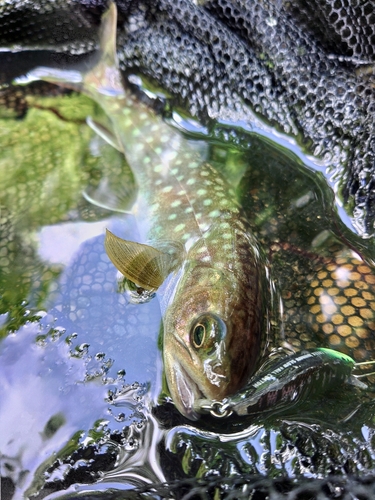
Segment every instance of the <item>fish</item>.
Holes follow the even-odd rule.
[[[110,122],[110,130],[91,120],[91,126],[111,144],[123,153],[134,175],[138,188],[138,197],[132,209],[138,224],[141,241],[125,240],[107,230],[105,245],[108,256],[120,272],[142,293],[158,295],[162,314],[163,328],[162,346],[165,377],[172,401],[182,415],[192,421],[200,418],[200,401],[220,400],[240,390],[254,372],[265,349],[270,331],[270,298],[273,288],[266,257],[251,229],[250,224],[236,199],[233,187],[212,165],[201,157],[182,134],[171,127],[153,110],[136,97],[120,74],[116,52],[116,35],[117,17],[116,6],[112,3],[102,19],[99,60],[89,70],[79,71],[55,70],[41,67],[34,71],[34,77],[78,90],[96,101],[103,109]]]

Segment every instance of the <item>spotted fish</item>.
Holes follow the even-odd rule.
[[[87,73],[59,72],[41,67],[33,74],[41,79],[77,88],[98,102],[110,119],[111,133],[98,124],[91,124],[126,156],[139,188],[139,195],[133,211],[138,221],[142,242],[126,241],[108,231],[106,241],[107,253],[115,265],[138,289],[150,294],[158,290],[163,317],[163,351],[165,374],[171,396],[178,410],[186,417],[196,420],[199,416],[199,400],[219,400],[239,390],[256,368],[269,328],[269,308],[271,288],[266,261],[228,182],[208,163],[201,158],[185,139],[131,93],[123,82],[117,66],[115,46],[116,28],[116,9],[113,4],[103,18],[100,61]]]

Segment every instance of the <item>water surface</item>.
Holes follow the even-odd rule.
[[[216,420],[207,416],[194,424],[182,418],[168,400],[163,381],[161,356],[158,345],[161,318],[157,298],[143,305],[130,304],[127,294],[118,292],[117,273],[105,253],[103,244],[105,228],[132,240],[137,238],[136,221],[126,212],[135,194],[134,182],[124,158],[96,136],[84,123],[85,116],[99,112],[85,97],[69,96],[56,99],[35,99],[24,121],[0,120],[0,217],[0,360],[0,434],[2,498],[44,498],[115,497],[123,490],[189,478],[241,477],[245,475],[325,477],[329,474],[370,473],[374,466],[373,435],[373,404],[370,397],[349,386],[333,396],[329,394],[318,403],[308,400],[303,407],[278,414],[258,415],[244,419]],[[359,239],[337,214],[334,197],[322,173],[307,166],[292,151],[253,132],[235,145],[209,136],[194,143],[198,150],[237,185],[238,198],[271,260],[273,276],[277,282],[291,325],[299,311],[298,298],[309,294],[312,255],[326,257],[333,247],[355,252],[370,261],[373,257],[371,244]],[[298,348],[299,338],[290,334],[287,340]],[[221,487],[219,482],[211,491],[218,496]],[[276,242],[279,246],[275,257],[271,248]],[[224,488],[236,488],[232,479]],[[292,282],[292,296],[286,295]],[[67,119],[59,118],[52,108]]]

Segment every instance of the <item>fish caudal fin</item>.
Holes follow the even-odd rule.
[[[108,9],[102,17],[100,31],[100,48],[101,56],[100,61],[110,67],[112,66],[117,67],[118,63],[116,49],[117,18],[117,7],[115,3],[111,2]]]
[[[71,69],[61,69],[45,67],[38,67],[28,73],[26,77],[17,78],[14,83],[21,84],[28,84],[33,81],[41,80],[84,93],[100,103],[100,99],[104,96],[113,96],[124,93],[120,73],[118,69],[118,63],[116,49],[117,17],[117,8],[115,4],[111,3],[109,8],[103,16],[100,31],[100,43],[99,54],[93,55],[92,65]]]
[[[118,61],[116,49],[117,19],[117,8],[115,3],[111,3],[109,8],[103,16],[100,31],[100,37],[99,60],[88,72],[84,74],[83,81],[83,89],[88,94],[95,98],[98,94],[102,96],[114,96],[123,94],[123,88],[120,73],[118,69]]]

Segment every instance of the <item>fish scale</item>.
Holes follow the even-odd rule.
[[[123,240],[107,230],[106,247],[108,255],[119,270],[141,290],[148,292],[158,291],[163,317],[163,351],[165,375],[170,393],[177,408],[183,415],[193,420],[199,417],[199,402],[222,398],[237,391],[244,385],[259,363],[271,333],[270,322],[273,287],[269,276],[267,262],[245,216],[237,203],[231,186],[210,164],[202,159],[183,136],[171,128],[155,113],[133,95],[123,82],[117,66],[115,45],[116,29],[116,8],[113,3],[103,18],[100,60],[88,72],[80,73],[39,68],[33,72],[34,77],[77,89],[98,102],[110,120],[110,131],[91,120],[92,127],[124,154],[138,184],[138,197],[134,208],[142,243]]]

